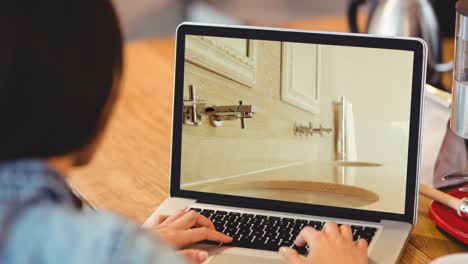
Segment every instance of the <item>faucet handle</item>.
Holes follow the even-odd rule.
[[[192,120],[193,123],[198,125],[199,124],[198,120],[197,111],[197,101],[195,89],[193,85],[189,85],[189,100],[192,104],[191,116]]]
[[[240,116],[241,128],[243,129],[247,128],[246,127],[245,119],[247,114],[245,112],[241,112]],[[239,100],[239,106],[243,105],[243,100]]]
[[[200,126],[201,122],[200,108],[203,108],[205,104],[203,100],[201,100],[197,99],[196,95],[196,91],[194,85],[189,85],[188,88],[188,99],[183,98],[183,120],[184,124],[196,126]]]
[[[246,128],[245,118],[252,118],[255,113],[255,107],[253,104],[248,110],[244,111],[243,110],[243,100],[239,100],[239,111],[237,111],[241,114],[239,116],[241,123],[241,128],[244,129]]]
[[[238,105],[214,106],[205,107],[205,114],[209,117],[211,125],[215,127],[220,127],[223,123],[223,121],[240,119],[242,129],[246,128],[245,118],[253,118],[253,114],[255,114],[255,105],[244,105],[242,100],[240,100]]]
[[[200,126],[203,115],[208,116],[210,123],[213,127],[218,127],[222,125],[223,121],[240,119],[242,129],[246,128],[245,118],[252,118],[255,113],[255,105],[244,105],[242,100],[240,100],[238,105],[228,105],[218,106],[214,105],[210,106],[206,106],[206,103],[202,100],[197,98],[196,91],[194,85],[188,85],[188,98],[183,98],[183,125]]]

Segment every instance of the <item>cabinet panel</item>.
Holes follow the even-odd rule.
[[[320,75],[319,74],[320,53],[318,45],[305,44],[301,43],[294,43],[282,42],[282,71],[281,94],[281,100],[309,112],[316,114],[320,113],[318,79]]]
[[[186,50],[185,59],[201,67],[248,86],[250,87],[254,86],[256,82],[257,60],[257,41],[246,39],[225,38],[217,37],[193,36],[186,36]]]

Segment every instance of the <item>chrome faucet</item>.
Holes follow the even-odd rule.
[[[254,105],[244,105],[242,100],[240,100],[238,105],[217,106],[215,105],[207,107],[203,100],[198,100],[196,97],[194,85],[189,85],[189,99],[184,99],[183,118],[183,123],[187,125],[198,126],[201,124],[202,116],[204,115],[208,116],[210,123],[213,127],[220,127],[224,121],[235,120],[240,119],[242,129],[246,128],[245,118],[253,118],[256,109]]]
[[[230,120],[235,120],[240,119],[241,123],[241,128],[244,129],[246,128],[245,118],[252,118],[255,111],[255,106],[251,105],[244,105],[243,100],[239,100],[239,105],[221,106],[211,106],[205,108],[205,114],[209,116],[210,123],[215,127],[221,126],[223,121]]]

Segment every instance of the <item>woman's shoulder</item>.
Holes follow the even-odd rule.
[[[40,257],[47,263],[113,263],[117,262],[134,263],[151,263],[159,261],[177,263],[177,259],[172,251],[159,243],[152,235],[141,230],[139,226],[109,212],[98,212],[90,210],[83,210],[51,204],[41,204],[30,208],[23,212],[8,229],[7,233],[2,238],[4,243],[1,256],[16,259],[5,263],[36,263],[30,257]]]

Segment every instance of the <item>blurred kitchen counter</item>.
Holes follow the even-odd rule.
[[[173,94],[174,38],[164,38],[135,42],[125,46],[125,75],[123,80],[121,93],[100,149],[92,163],[87,167],[73,173],[70,181],[90,204],[101,210],[109,210],[134,220],[141,224],[168,195],[172,98]],[[439,232],[428,216],[429,199],[419,196],[418,223],[411,234],[409,242],[401,258],[401,263],[427,263],[440,256],[467,250],[463,246],[454,242]],[[333,17],[299,21],[281,26],[292,28],[343,32],[347,30],[345,17]],[[451,45],[449,40],[444,45]]]

